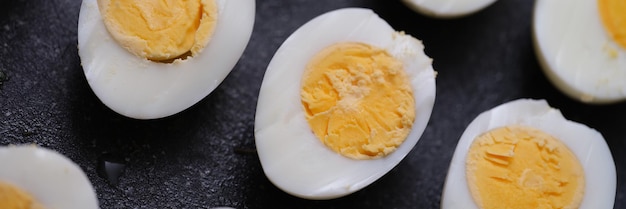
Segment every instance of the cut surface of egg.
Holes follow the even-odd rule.
[[[621,0],[585,0],[561,1],[539,0],[535,4],[533,27],[533,34],[535,49],[540,64],[546,75],[554,85],[567,95],[579,101],[596,104],[613,103],[626,99],[626,51],[626,3]]]
[[[432,61],[424,52],[424,47],[420,41],[404,33],[395,31],[390,25],[371,10],[358,8],[345,8],[322,14],[303,25],[286,40],[277,51],[267,68],[260,91],[255,118],[255,141],[259,158],[266,176],[276,186],[289,194],[306,199],[328,199],[341,197],[359,190],[378,179],[394,167],[409,153],[421,136],[431,115],[435,96],[435,72],[432,67]]]
[[[440,18],[452,18],[464,16],[477,12],[487,7],[495,2],[497,0],[403,0],[404,3],[412,9],[422,14],[433,17]]]
[[[443,190],[441,209],[466,208],[573,208],[588,209],[613,208],[616,190],[616,169],[608,146],[600,133],[582,124],[565,119],[558,109],[551,108],[545,100],[518,99],[498,106],[482,113],[467,126],[458,143],[453,156]]]
[[[27,208],[46,209],[60,208],[69,209],[95,209],[99,208],[97,198],[90,182],[79,166],[66,157],[54,151],[35,146],[19,145],[21,146],[4,146],[0,147],[0,165],[3,165],[0,174],[0,208],[7,209]]]
[[[193,105],[205,97],[217,87],[235,66],[246,47],[252,32],[255,15],[255,0],[205,0],[183,1],[131,1],[109,0],[83,0],[81,7],[78,28],[78,48],[85,76],[91,88],[96,95],[107,107],[124,116],[140,119],[150,119],[166,117],[177,113]]]

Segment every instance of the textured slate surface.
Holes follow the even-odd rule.
[[[0,75],[0,95],[0,145],[33,143],[61,152],[76,162],[86,173],[94,186],[102,208],[205,208],[219,206],[229,206],[237,208],[438,208],[448,165],[459,137],[468,123],[481,112],[507,101],[519,98],[546,99],[551,105],[560,109],[566,117],[597,129],[604,135],[613,153],[618,172],[618,191],[615,208],[626,208],[626,185],[622,180],[626,175],[626,104],[599,106],[584,105],[565,97],[547,81],[537,64],[531,41],[531,17],[533,0],[503,0],[472,16],[450,20],[436,20],[414,13],[398,1],[364,0],[258,0],[254,32],[247,49],[235,69],[213,93],[186,111],[165,119],[142,121],[125,118],[106,108],[91,91],[84,77],[77,51],[77,23],[80,6],[79,0],[0,0]],[[434,59],[434,67],[439,73],[437,80],[437,98],[431,120],[423,136],[411,153],[393,170],[375,183],[356,193],[339,199],[324,201],[312,201],[295,198],[274,187],[263,174],[258,158],[254,152],[254,118],[257,96],[267,64],[278,47],[298,27],[319,14],[342,7],[370,7],[398,30],[403,30],[424,41],[426,53]],[[102,159],[127,165],[115,185],[98,174],[98,166]]]

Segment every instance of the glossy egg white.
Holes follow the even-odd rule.
[[[583,0],[557,1],[547,0],[539,0],[535,2],[533,28],[534,47],[540,64],[545,73],[552,83],[567,95],[576,100],[587,103],[600,104],[619,102],[626,99],[626,57],[626,49],[618,45],[609,35],[604,27],[599,14],[597,1]]]
[[[98,201],[94,190],[90,182],[79,166],[63,155],[55,151],[40,147],[25,145],[18,146],[0,146],[0,181],[9,183],[32,195],[43,206],[48,209],[60,208],[67,209],[95,209],[99,208]]]
[[[585,186],[584,195],[579,209],[608,209],[613,208],[616,191],[616,168],[610,150],[603,137],[599,132],[582,124],[565,119],[559,110],[553,108],[544,100],[519,99],[498,106],[479,115],[467,126],[458,143],[450,165],[443,191],[441,203],[441,209],[455,209],[459,208],[472,209],[478,208],[472,197],[466,178],[466,157],[469,148],[476,137],[495,128],[513,125],[519,125],[531,127],[541,130],[562,141],[572,152],[580,162],[584,170]]]
[[[78,48],[85,76],[91,88],[97,97],[108,107],[119,114],[136,119],[152,119],[170,116],[186,109],[204,98],[218,86],[235,66],[246,47],[251,35],[255,16],[255,0],[216,0],[218,11],[218,15],[214,33],[205,48],[196,56],[172,63],[158,63],[134,55],[119,45],[112,37],[105,26],[98,7],[97,0],[83,0],[81,7],[78,25]]]
[[[403,4],[404,3],[412,9],[422,14],[433,17],[440,18],[453,18],[460,17],[472,14],[481,10],[487,7],[495,2],[497,0],[402,0]]]
[[[408,35],[395,31],[390,25],[371,10],[358,8],[345,8],[322,14],[303,25],[286,40],[277,51],[267,68],[260,91],[256,112],[255,125],[255,132],[257,152],[265,174],[272,183],[289,194],[306,199],[328,199],[341,197],[359,190],[377,180],[400,162],[411,150],[420,138],[430,118],[435,98],[435,72],[432,67],[432,60],[423,51],[424,47],[420,41]],[[334,152],[323,144],[314,134],[305,118],[300,95],[302,75],[310,59],[324,48],[340,42],[357,42],[366,43],[384,49],[403,63],[414,93],[416,112],[416,117],[409,136],[395,151],[385,157],[371,160],[353,160]]]

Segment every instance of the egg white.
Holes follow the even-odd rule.
[[[487,7],[495,2],[497,0],[401,0],[412,9],[422,14],[433,17],[440,18],[453,18],[460,17],[472,14],[481,10]]]
[[[70,209],[95,209],[99,208],[96,195],[90,182],[79,166],[66,157],[55,151],[40,147],[21,145],[19,146],[4,146],[0,147],[0,181],[7,182],[25,191],[31,195],[46,208],[51,209],[57,208]]]
[[[565,119],[559,110],[550,107],[545,100],[518,99],[498,106],[482,113],[469,124],[459,140],[451,162],[442,195],[441,209],[455,209],[460,208],[473,209],[478,208],[471,195],[466,178],[466,157],[469,148],[476,137],[495,128],[512,125],[521,125],[535,128],[543,131],[562,141],[572,152],[580,162],[584,170],[585,186],[584,194],[580,209],[596,209],[613,208],[616,189],[616,170],[610,150],[603,137],[599,132],[584,125]]]
[[[605,29],[599,15],[597,1],[585,0],[556,1],[548,0],[538,0],[535,4],[533,26],[534,47],[543,70],[552,83],[567,95],[577,100],[588,103],[601,104],[622,101],[626,99],[626,55],[626,50],[617,44],[609,35]],[[617,58],[611,58],[610,53],[613,49],[617,54]]]
[[[340,197],[357,191],[381,177],[400,162],[416,144],[422,134],[431,115],[435,97],[435,72],[432,67],[432,60],[424,54],[422,43],[414,38],[395,31],[392,27],[371,10],[358,8],[345,8],[322,14],[303,25],[288,38],[277,51],[267,68],[260,91],[256,112],[255,125],[256,146],[261,164],[268,179],[279,188],[292,195],[308,199],[328,199]],[[382,158],[371,160],[353,160],[334,152],[328,148],[314,135],[305,118],[300,95],[302,75],[309,60],[322,49],[339,42],[361,42],[385,49],[393,56],[402,61],[413,89],[415,101],[416,117],[411,132],[403,143],[391,154]]]
[[[85,76],[91,88],[96,95],[107,107],[120,114],[128,117],[140,119],[151,119],[169,116],[188,108],[205,97],[217,87],[229,73],[238,61],[248,43],[252,31],[255,15],[255,0],[217,0],[218,14],[215,32],[202,52],[195,56],[182,61],[169,64],[153,62],[134,55],[122,47],[114,40],[105,27],[96,0],[83,0],[81,7],[78,25],[78,48]]]

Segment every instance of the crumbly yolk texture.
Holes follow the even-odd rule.
[[[609,34],[622,48],[626,49],[626,1],[622,0],[598,0],[598,6],[600,15],[604,26]]]
[[[582,200],[585,185],[583,169],[575,155],[560,141],[542,131],[533,128],[521,126],[512,126],[494,129],[476,138],[470,148],[466,160],[466,177],[472,196],[481,209],[524,209],[528,208],[543,209],[567,209],[578,208]]]
[[[105,24],[110,34],[120,45],[136,55],[154,61],[165,61],[197,55],[208,43],[214,31],[217,20],[217,8],[215,0],[97,0]]]
[[[326,48],[320,52],[309,62],[302,78],[301,99],[308,123],[316,136],[328,147],[341,155],[354,159],[371,159],[385,156],[394,151],[403,142],[410,132],[415,116],[415,103],[412,89],[402,63],[382,49],[362,43],[350,43],[336,44]]]
[[[43,209],[44,207],[39,203],[29,194],[16,187],[11,184],[4,182],[0,181],[0,208],[5,209]]]

